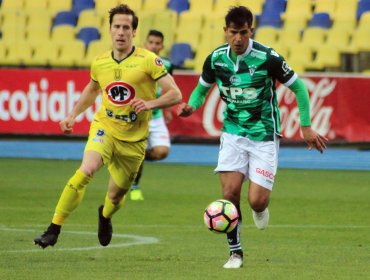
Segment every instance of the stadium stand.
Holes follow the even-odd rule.
[[[149,29],[159,29],[165,34],[165,48],[161,54],[170,57],[174,44],[187,44],[191,46],[192,56],[178,66],[200,71],[205,57],[216,47],[224,43],[225,39],[222,30],[224,23],[224,15],[231,5],[246,5],[255,13],[255,39],[272,47],[298,67],[300,72],[309,70],[322,71],[362,71],[368,68],[370,51],[369,28],[370,0],[202,0],[65,0],[61,1],[51,0],[2,0],[0,8],[0,26],[1,30],[0,49],[0,65],[5,66],[28,66],[81,67],[88,67],[94,56],[110,47],[108,10],[119,3],[126,3],[139,14],[139,26],[134,41],[136,45],[143,46]],[[79,61],[52,64],[56,59],[65,57],[68,52],[63,50],[66,46],[60,41],[67,41],[73,44],[81,45],[83,38],[84,51],[79,56]],[[95,31],[94,40],[81,37],[85,28]],[[296,58],[304,47],[309,63]],[[21,43],[25,45],[25,51],[16,51]]]
[[[174,43],[171,48],[171,49],[170,55],[171,61],[175,67],[182,68],[184,63],[186,59],[192,59],[193,57],[192,49],[190,44],[186,43]]]
[[[87,49],[89,45],[92,41],[96,41],[100,39],[100,34],[99,29],[98,29],[95,27],[84,27],[80,29],[77,34],[77,39],[83,41],[84,44],[86,49]]]

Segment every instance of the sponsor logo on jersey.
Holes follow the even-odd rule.
[[[243,88],[245,89],[238,87],[228,87],[220,86],[219,88],[221,92],[221,98],[225,101],[229,103],[242,104],[246,104],[250,103],[257,98],[258,94],[256,89],[254,88]]]
[[[265,53],[255,52],[257,51],[252,51],[250,55],[252,56],[250,57],[253,57],[264,60],[265,58],[266,60],[266,55]]]
[[[266,170],[260,168],[256,168],[256,172],[269,179],[274,180],[274,174]]]
[[[282,65],[282,68],[285,73],[288,73],[293,70],[291,68],[286,62],[285,60]]]
[[[164,65],[162,59],[158,57],[156,57],[155,60],[155,64],[158,66],[163,66]]]
[[[129,103],[135,96],[135,89],[129,84],[121,81],[117,81],[117,82],[110,83],[105,89],[108,99],[110,102],[116,105],[125,105]]]
[[[238,85],[241,81],[241,77],[236,75],[232,75],[229,79],[230,83],[234,85]]]
[[[226,67],[227,67],[229,66],[225,63],[219,62],[215,62],[215,66]]]

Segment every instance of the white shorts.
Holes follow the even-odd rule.
[[[234,171],[242,173],[245,176],[244,180],[250,179],[249,180],[267,189],[272,190],[273,185],[278,163],[278,155],[280,139],[275,137],[274,141],[255,141],[248,138],[230,134],[228,133],[222,133],[220,141],[220,148],[218,162],[215,172],[228,171]]]
[[[147,142],[147,150],[151,149],[156,146],[163,146],[170,147],[170,135],[168,129],[166,125],[163,117],[162,117],[150,120],[149,125],[149,136]]]

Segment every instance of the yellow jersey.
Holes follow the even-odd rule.
[[[160,58],[153,53],[145,49],[133,47],[132,51],[126,58],[121,61],[116,61],[113,57],[113,52],[109,51],[95,58],[92,63],[90,73],[91,79],[99,83],[102,90],[102,102],[101,106],[94,116],[95,120],[102,123],[110,134],[117,139],[129,142],[134,142],[141,141],[147,138],[149,131],[149,121],[151,118],[151,110],[142,112],[138,116],[128,102],[135,98],[140,98],[147,101],[155,99],[156,95],[157,80],[168,73]]]

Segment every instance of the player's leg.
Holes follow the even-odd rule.
[[[249,153],[250,153],[250,162],[249,175],[250,183],[248,195],[248,200],[252,210],[252,214],[255,224],[258,229],[264,229],[268,226],[269,220],[269,212],[268,207],[270,195],[272,190],[277,169],[279,144],[279,139],[277,138],[273,141],[266,141],[262,142],[258,141],[251,141]]]
[[[99,206],[98,212],[99,214],[98,218],[99,222],[98,229],[98,238],[101,245],[106,246],[110,243],[113,231],[112,226],[111,219],[114,213],[118,211],[124,203],[126,198],[125,195],[130,188],[144,159],[145,153],[146,141],[135,143],[127,143],[117,140],[115,144],[116,149],[115,152],[116,155],[109,164],[108,169],[111,175],[105,200],[104,205]]]
[[[247,173],[248,163],[248,157],[244,147],[244,141],[243,137],[233,135],[226,133],[222,133],[220,140],[220,148],[217,167],[214,171],[220,173],[220,177],[222,189],[223,197],[224,198],[231,201],[237,207],[239,214],[239,219],[238,224],[234,230],[227,234],[227,239],[230,251],[230,257],[228,261],[224,266],[224,268],[238,268],[242,266],[243,260],[243,252],[240,239],[240,230],[242,219],[240,207],[240,197],[243,181],[246,179],[245,174]]]

